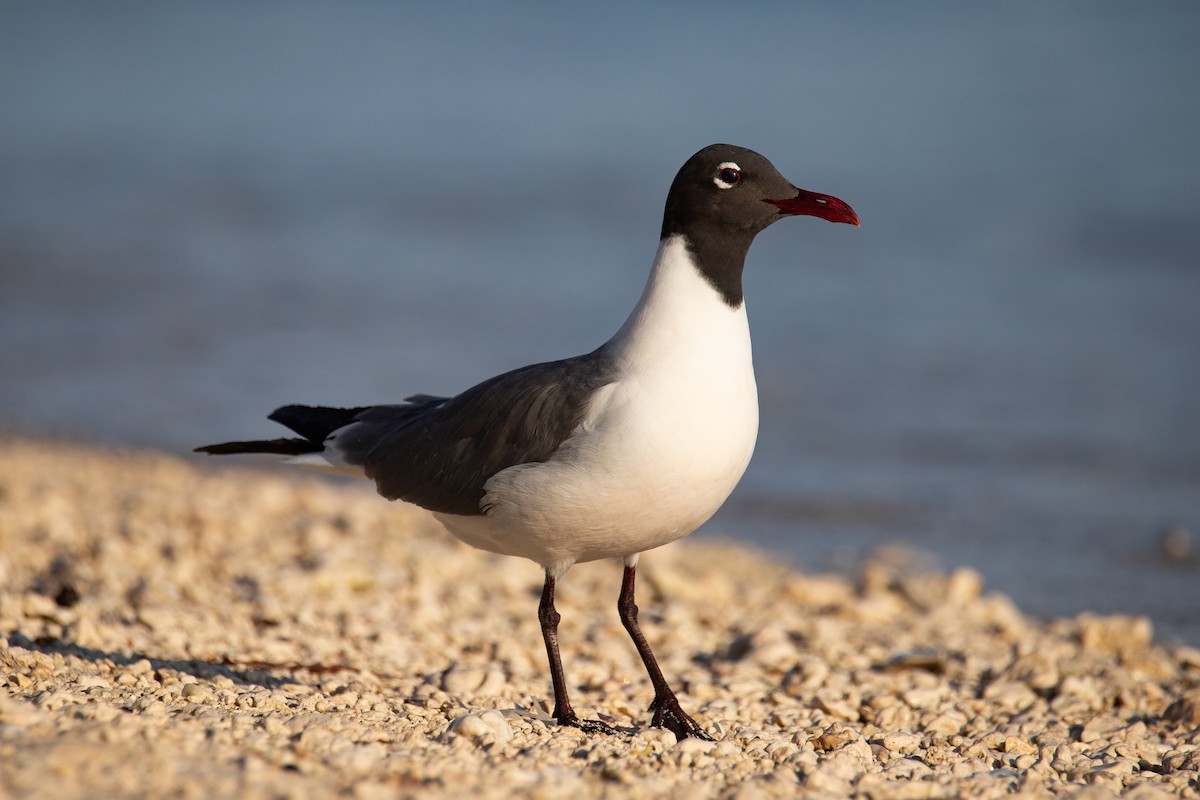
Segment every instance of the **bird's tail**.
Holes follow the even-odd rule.
[[[195,448],[194,452],[221,455],[262,453],[295,456],[324,452],[324,440],[335,430],[353,422],[366,407],[345,409],[341,408],[288,405],[275,410],[268,418],[284,425],[304,438],[287,438],[219,443]]]

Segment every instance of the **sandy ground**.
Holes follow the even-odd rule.
[[[541,577],[537,566],[472,550],[456,542],[419,511],[382,501],[365,485],[343,486],[308,477],[201,466],[172,457],[5,438],[0,443],[0,792],[15,797],[614,797],[1138,797],[1194,796],[1200,782],[1200,650],[1157,645],[1144,618],[1091,616],[1039,623],[1023,615],[1008,597],[984,592],[977,573],[920,574],[895,557],[870,562],[856,579],[798,574],[738,547],[685,543],[649,553],[638,572],[643,625],[685,707],[719,740],[711,744],[648,728],[649,683],[615,613],[620,567],[607,562],[576,567],[558,586],[564,659],[578,712],[607,719],[627,734],[603,737],[557,727],[548,717],[549,680],[535,614]]]

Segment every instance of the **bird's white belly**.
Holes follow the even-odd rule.
[[[464,542],[486,550],[529,558],[558,572],[578,561],[630,556],[684,537],[710,518],[734,489],[750,460],[757,436],[758,408],[745,306],[730,308],[696,272],[690,260],[676,259],[666,242],[641,303],[608,346],[624,366],[618,380],[598,392],[580,429],[547,462],[520,464],[502,471],[487,481],[482,516],[437,515],[446,527]]]
[[[517,465],[497,474],[487,485],[483,516],[438,515],[447,528],[464,542],[483,549],[530,558],[545,566],[627,556],[666,544],[692,532],[715,513],[738,483],[751,457],[757,435],[757,406],[753,375],[737,391],[726,393],[727,403],[696,406],[685,413],[677,406],[618,397],[623,393],[640,394],[636,387],[613,386],[612,412],[591,429],[583,430],[548,462]]]

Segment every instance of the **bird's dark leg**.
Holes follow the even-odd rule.
[[[656,695],[649,709],[655,711],[651,724],[656,727],[664,727],[671,731],[680,739],[690,736],[710,741],[715,740],[700,727],[698,723],[683,711],[674,693],[667,683],[652,651],[638,624],[638,608],[634,599],[636,566],[625,566],[622,587],[618,603],[618,610],[621,621],[632,639],[649,675]]]
[[[554,607],[555,579],[547,572],[539,606],[538,615],[549,661],[555,700],[553,715],[560,725],[576,727],[590,733],[618,733],[615,729],[600,721],[580,719],[574,711],[570,703],[558,645],[557,630],[561,616]]]

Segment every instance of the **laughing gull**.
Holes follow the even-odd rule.
[[[291,456],[295,462],[350,470],[373,480],[382,496],[427,508],[455,537],[479,549],[531,559],[543,567],[545,578],[538,614],[552,676],[556,722],[590,731],[613,732],[604,722],[579,718],[571,706],[559,652],[554,585],[575,562],[621,559],[625,569],[617,606],[619,615],[645,666],[654,689],[652,724],[684,737],[712,738],[680,707],[639,627],[634,592],[638,554],[684,537],[710,518],[734,489],[749,462],[757,436],[758,406],[742,280],[745,257],[755,235],[784,216],[807,215],[858,226],[860,220],[850,206],[834,197],[796,189],[759,153],[729,144],[714,144],[693,155],[676,174],[667,198],[658,250],[643,294],[627,320],[610,340],[589,354],[520,368],[485,381],[452,398],[415,395],[400,403],[346,409],[287,405],[268,416],[303,437],[216,444],[196,449],[209,454],[271,453]]]

